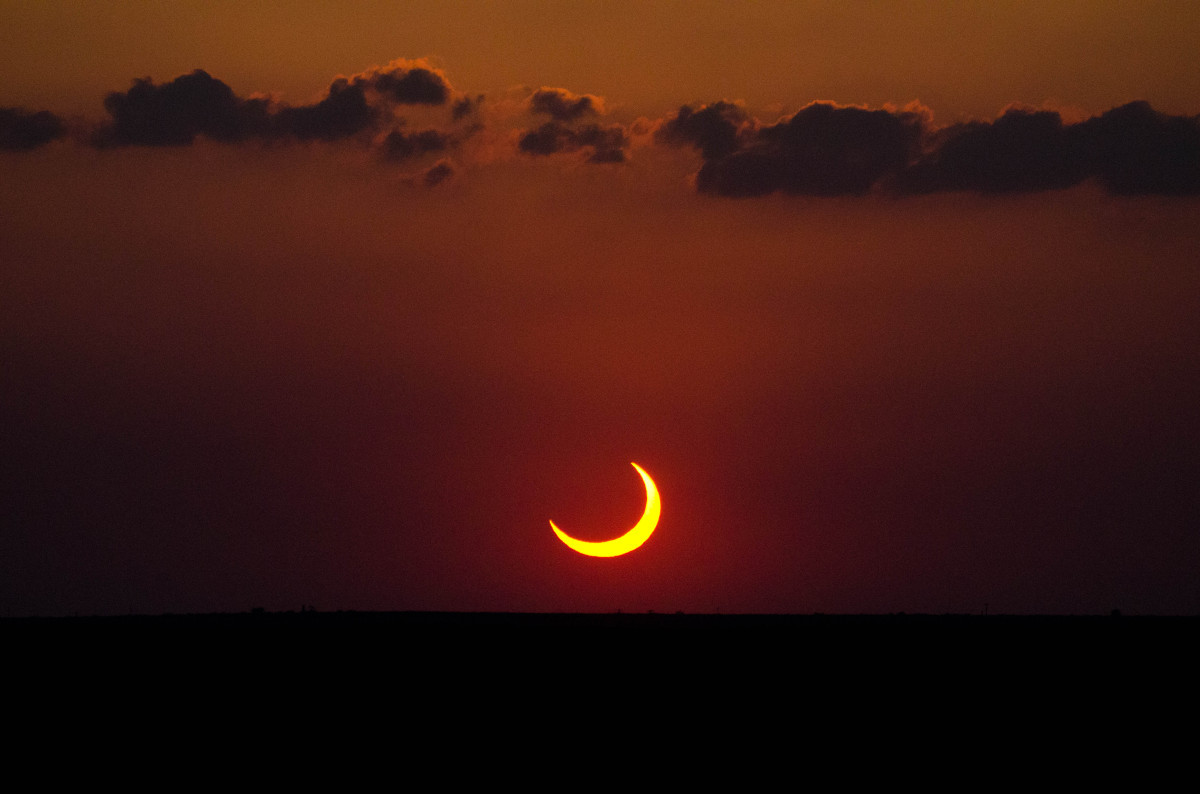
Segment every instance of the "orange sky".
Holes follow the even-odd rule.
[[[791,110],[815,98],[876,106],[920,100],[950,121],[962,114],[990,117],[1009,102],[1062,104],[1094,113],[1137,98],[1170,113],[1193,112],[1200,85],[1193,54],[1200,37],[1200,12],[1190,4],[1162,2],[996,2],[980,5],[945,2],[822,3],[818,2],[610,2],[591,4],[544,2],[474,2],[400,3],[384,0],[332,3],[316,0],[253,3],[200,1],[95,3],[49,0],[5,3],[0,8],[0,74],[5,75],[5,102],[66,112],[97,112],[102,93],[124,87],[132,77],[150,76],[161,81],[202,67],[244,93],[277,90],[296,103],[322,92],[333,74],[354,72],[401,57],[435,57],[463,91],[494,93],[515,85],[555,85],[606,96],[633,114],[661,114],[681,103],[741,98],[752,106]]]
[[[1191,145],[1200,86],[1193,59],[1200,23],[1167,4],[889,4],[514,4],[280,3],[66,4],[49,2],[0,5],[0,106],[70,115],[65,135],[27,150],[0,151],[0,361],[0,522],[0,614],[322,608],[573,611],[950,612],[1198,612],[1200,425],[1200,269],[1195,155],[1129,161],[1106,129],[1136,122]],[[957,127],[942,139],[915,114],[847,115],[844,108],[813,108],[919,138],[927,182],[873,182],[864,191],[803,181],[826,162],[804,158],[805,128],[769,125],[816,99],[878,106],[920,100],[946,125],[963,115],[992,118],[1010,102],[1061,108],[1067,126],[1014,151],[995,126]],[[157,89],[200,67],[233,89],[230,115],[262,124],[221,143],[186,127],[182,143],[152,138],[179,125],[109,120],[102,100],[148,75]],[[602,563],[569,552],[550,533],[549,519],[593,541],[640,516],[642,492],[629,461],[645,466],[663,492],[661,527],[638,552]],[[337,73],[353,77],[386,110],[350,135],[321,137],[319,106]],[[486,96],[465,118],[451,119],[450,103],[387,102],[381,74],[404,74],[440,66],[456,98]],[[726,107],[732,150],[709,156],[675,112],[724,98],[744,101],[751,115]],[[538,85],[602,97],[608,112],[550,123],[531,100]],[[429,151],[387,157],[385,137],[433,130]],[[697,190],[710,165],[751,196]],[[1140,109],[1087,126],[1072,123],[1138,99],[1170,117]],[[755,156],[797,171],[773,188]],[[831,149],[850,172],[876,149]],[[1055,168],[1086,145],[1100,145],[1103,155]],[[547,155],[521,143],[548,124]],[[279,92],[285,104],[253,105],[254,92]],[[1006,116],[1019,131],[1049,117]],[[372,72],[399,57],[435,60]],[[439,162],[450,176],[424,184]]]

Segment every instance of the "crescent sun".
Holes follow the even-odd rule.
[[[558,528],[551,519],[550,526],[559,539],[570,548],[581,554],[599,557],[612,557],[625,554],[638,548],[649,538],[656,528],[661,512],[661,501],[655,484],[649,475],[637,463],[632,463],[644,482],[647,499],[644,512],[640,520],[626,533],[609,541],[594,542],[579,540],[568,535]]]

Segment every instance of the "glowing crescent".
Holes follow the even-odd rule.
[[[612,557],[625,554],[638,548],[648,539],[655,529],[661,514],[661,504],[658,491],[651,477],[636,463],[632,463],[644,482],[647,496],[647,502],[643,515],[633,528],[619,537],[608,541],[594,542],[578,540],[566,534],[550,520],[550,526],[561,541],[575,551],[585,555],[600,557]]]

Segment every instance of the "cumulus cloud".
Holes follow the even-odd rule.
[[[620,124],[605,124],[582,120],[605,113],[603,98],[590,94],[578,95],[562,88],[543,87],[534,92],[525,103],[530,112],[551,116],[550,120],[533,129],[521,133],[517,145],[518,151],[528,155],[543,156],[566,152],[587,152],[586,161],[593,163],[618,163],[626,160],[626,150],[630,143],[630,131]]]
[[[655,140],[670,145],[690,144],[700,149],[705,161],[696,179],[699,190],[729,196],[757,196],[779,191],[794,194],[829,196],[864,194],[884,176],[905,168],[921,137],[923,114],[912,111],[871,110],[822,102],[812,103],[791,116],[767,127],[750,123],[743,108],[725,101],[696,109],[686,106],[659,128]]]
[[[1093,178],[1116,194],[1194,195],[1200,193],[1200,125],[1195,117],[1172,116],[1154,111],[1147,102],[1134,102],[1074,124],[1064,124],[1058,112],[1010,109],[994,121],[954,125],[939,132],[935,146],[896,181],[901,192],[928,192],[950,190],[971,190],[985,193],[1024,192],[1071,187]]]
[[[630,141],[625,128],[618,124],[610,125],[590,124],[574,127],[555,121],[549,121],[534,130],[523,133],[518,142],[519,151],[531,155],[549,155],[561,152],[589,151],[588,162],[601,163],[623,162],[625,158],[624,150]]]
[[[905,167],[919,140],[922,120],[918,114],[840,106],[830,103],[812,103],[787,119],[756,130],[746,137],[738,151],[707,163],[698,176],[698,185],[701,189],[726,195],[760,195],[777,191],[795,194],[828,196],[865,194],[882,177]]]
[[[227,84],[200,69],[157,86],[149,78],[137,80],[127,92],[111,92],[103,102],[112,120],[98,130],[92,141],[99,146],[178,146],[191,144],[198,135],[229,144],[254,138],[265,139],[336,140],[354,135],[372,126],[380,116],[380,111],[368,103],[363,87],[342,78],[334,81],[325,98],[312,105],[275,107],[265,98],[239,98]]]
[[[316,104],[296,107],[283,106],[275,113],[269,130],[274,137],[292,137],[302,140],[313,140],[334,141],[353,136],[373,126],[382,116],[381,110],[369,103],[363,86],[340,77],[331,85],[326,97]]]
[[[1200,195],[1200,117],[1172,116],[1155,111],[1145,102],[1133,102],[1073,126],[1074,137],[1089,174],[1095,174],[1111,191],[1122,194]]]
[[[63,136],[66,130],[65,124],[59,117],[48,111],[29,112],[19,108],[10,108],[0,107],[0,150],[19,151],[31,150]]]
[[[458,121],[472,115],[477,112],[484,99],[484,95],[480,94],[475,97],[463,96],[454,102],[451,109],[453,121]]]
[[[399,104],[445,105],[450,98],[452,89],[443,72],[431,66],[423,60],[413,61],[401,59],[390,62],[387,66],[369,70],[354,76],[350,81],[352,85],[371,88],[387,100]]]
[[[602,98],[591,94],[577,95],[563,88],[541,87],[529,99],[530,112],[546,114],[555,120],[565,122],[578,120],[583,117],[604,114],[604,102]]]
[[[241,98],[228,85],[200,69],[157,86],[150,78],[135,80],[129,91],[109,93],[103,104],[112,119],[95,134],[94,143],[101,146],[188,146],[198,135],[222,142],[238,142],[253,138],[336,141],[376,128],[391,116],[389,108],[394,105],[445,105],[454,91],[442,73],[421,61],[394,61],[387,66],[333,80],[323,100],[304,106],[276,105],[264,98]]]
[[[927,110],[920,107],[874,110],[819,101],[776,123],[762,126],[735,104],[720,102],[696,108],[686,106],[658,126],[654,141],[664,145],[688,145],[699,149],[704,161],[696,178],[698,190],[724,196],[757,196],[775,192],[820,196],[859,195],[878,189],[901,195],[965,190],[983,193],[1020,193],[1067,188],[1093,178],[1117,194],[1200,195],[1200,120],[1196,117],[1172,116],[1155,111],[1146,102],[1135,102],[1070,125],[1055,111],[1011,107],[995,120],[965,122],[934,130]]]
[[[655,132],[655,141],[668,145],[692,145],[700,149],[706,162],[731,155],[738,147],[738,132],[749,120],[749,116],[741,106],[722,101],[695,109],[685,105]]]
[[[229,86],[201,69],[157,86],[148,78],[135,80],[129,91],[110,93],[103,101],[112,121],[100,129],[93,140],[100,146],[169,146],[188,145],[200,134],[218,141],[233,142],[267,134],[270,124],[268,101],[261,99],[243,99],[236,96]]]
[[[451,161],[447,159],[442,159],[429,168],[423,175],[423,182],[428,187],[433,187],[443,182],[453,176],[455,170]]]
[[[404,160],[420,156],[427,153],[445,151],[451,144],[450,136],[435,129],[428,129],[417,132],[408,133],[398,130],[390,132],[383,141],[382,146],[384,155],[388,158],[394,160]]]
[[[635,136],[640,142],[650,130],[657,145],[696,148],[702,160],[695,182],[700,191],[722,196],[756,196],[774,193],[820,196],[859,195],[879,190],[896,196],[956,191],[1001,194],[1063,189],[1091,180],[1120,195],[1200,195],[1200,117],[1167,115],[1139,100],[1072,123],[1053,110],[1008,107],[995,119],[963,122],[937,128],[923,107],[871,109],[817,101],[769,124],[753,117],[741,105],[726,101],[683,107],[666,119],[625,125],[600,123],[605,99],[560,88],[518,89],[510,97],[484,105],[484,96],[457,92],[443,72],[425,60],[400,60],[332,80],[324,96],[311,104],[293,105],[261,96],[240,97],[225,83],[200,69],[159,84],[145,77],[103,99],[108,119],[94,128],[89,142],[98,147],[191,145],[199,136],[228,144],[250,141],[372,141],[386,160],[403,161],[461,148],[473,137],[476,160],[502,150],[536,157],[575,152],[594,163],[624,162]],[[0,150],[28,151],[68,134],[66,123],[53,113],[0,107]],[[446,129],[405,130],[400,109],[417,106],[445,109]],[[512,132],[528,112],[543,117],[540,126]]]
[[[992,122],[974,121],[945,128],[934,136],[930,151],[899,176],[895,185],[900,191],[922,193],[938,191],[969,190],[987,193],[1024,192],[1068,187],[1081,181],[1084,175],[1084,165],[1074,147],[1058,113],[1051,111],[1035,111],[1013,108]]]

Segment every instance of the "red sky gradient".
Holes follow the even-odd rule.
[[[1167,3],[997,4],[976,12],[956,4],[602,4],[443,4],[421,15],[391,4],[82,4],[45,2],[0,8],[0,109],[1,140],[0,253],[0,616],[299,609],[765,612],[971,612],[1193,614],[1200,612],[1200,359],[1200,200],[1195,55],[1200,23]],[[104,98],[148,76],[152,95],[198,68],[231,89],[221,131],[211,113],[117,117]],[[642,548],[620,559],[584,558],[557,542],[548,520],[593,541],[624,531],[641,515],[644,493],[630,460],[654,476],[664,503],[659,529]],[[372,117],[353,129],[321,108],[338,74],[365,92]],[[828,99],[839,136],[810,158],[802,108]],[[557,115],[530,103],[535,88],[561,88],[563,107],[589,93],[604,112]],[[858,191],[843,179],[897,140],[912,148]],[[420,104],[387,81],[417,72],[445,82],[445,99]],[[710,127],[684,129],[680,106],[700,110],[738,102]],[[37,110],[62,121],[52,140],[30,133]],[[727,150],[704,149],[722,129],[737,135]]]

